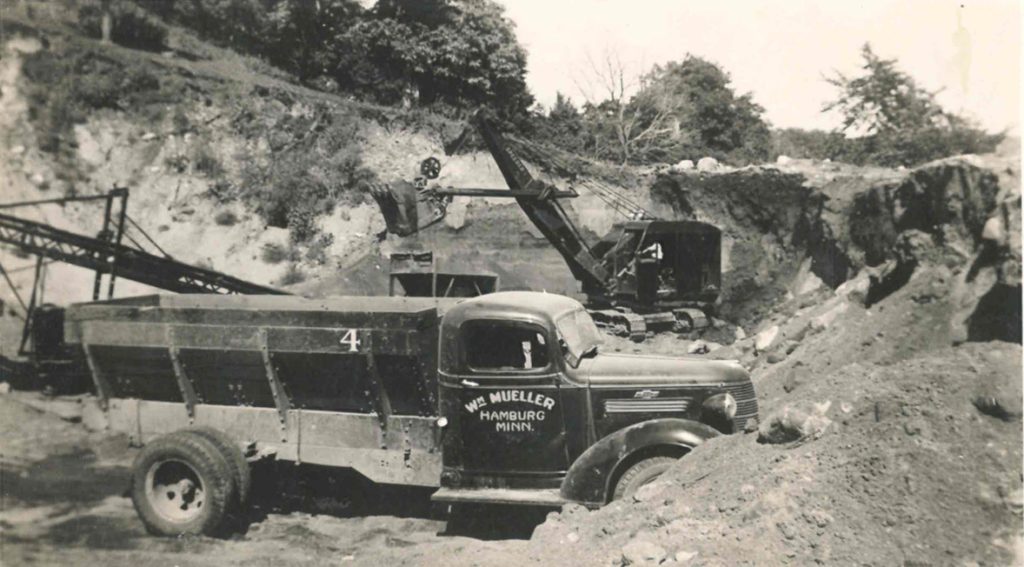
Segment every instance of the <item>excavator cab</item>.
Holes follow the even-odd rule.
[[[643,307],[677,307],[712,304],[719,296],[721,263],[720,251],[721,235],[720,230],[710,224],[694,221],[675,221],[643,220],[624,223],[616,227],[617,241],[610,247],[606,247],[602,260],[614,275],[614,300]]]

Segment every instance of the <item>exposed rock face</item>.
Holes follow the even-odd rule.
[[[784,301],[787,291],[800,291],[789,284],[806,278],[800,267],[809,260],[811,274],[829,287],[856,293],[850,298],[870,306],[904,285],[920,265],[970,265],[970,270],[956,272],[961,340],[1020,340],[1020,188],[1000,187],[1000,178],[977,158],[966,156],[940,160],[903,172],[827,164],[785,168],[763,166],[709,175],[676,172],[659,176],[652,187],[652,198],[669,206],[678,217],[705,220],[723,228],[724,238],[722,316],[747,325],[763,317],[769,306]]]

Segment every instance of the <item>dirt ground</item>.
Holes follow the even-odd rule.
[[[199,537],[171,539],[150,537],[139,522],[128,496],[130,466],[135,453],[123,436],[91,431],[81,423],[73,402],[56,403],[36,394],[18,392],[0,396],[0,435],[4,440],[0,462],[0,565],[84,565],[135,566],[140,564],[189,566],[346,564],[449,565],[444,556],[465,553],[468,560],[482,550],[511,565],[533,527],[545,519],[543,513],[506,511],[498,524],[492,514],[467,518],[468,528],[452,525],[461,535],[452,535],[444,520],[433,517],[428,490],[374,488],[356,479],[327,477],[314,470],[257,470],[254,489],[255,505],[247,526],[226,539]]]

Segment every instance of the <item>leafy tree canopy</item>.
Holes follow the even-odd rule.
[[[963,153],[980,153],[992,151],[1005,134],[987,134],[967,118],[947,111],[937,103],[934,92],[924,89],[910,76],[899,69],[896,60],[880,58],[866,43],[861,52],[863,61],[860,75],[851,77],[838,73],[827,80],[839,90],[838,98],[824,106],[824,111],[837,111],[842,117],[842,126],[837,132],[854,137],[842,146],[839,158],[858,163],[875,163],[883,165],[913,165],[941,157]]]
[[[354,0],[133,0],[166,20],[190,28],[207,38],[266,58],[307,82],[331,80],[340,88],[368,100],[387,104],[430,105],[458,110],[469,107],[490,106],[505,120],[524,116],[533,100],[525,84],[526,54],[515,36],[514,24],[504,15],[503,8],[491,0],[380,0],[368,11]]]

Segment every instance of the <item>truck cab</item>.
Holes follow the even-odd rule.
[[[560,295],[525,292],[503,292],[463,301],[446,313],[441,324],[439,368],[441,419],[445,427],[441,487],[434,500],[453,502],[515,501],[541,504],[574,501],[596,506],[637,489],[641,484],[619,485],[631,468],[639,467],[645,473],[627,478],[651,481],[672,462],[710,437],[742,430],[757,416],[757,403],[748,374],[737,363],[688,358],[628,355],[603,352],[601,334],[581,303]]]

